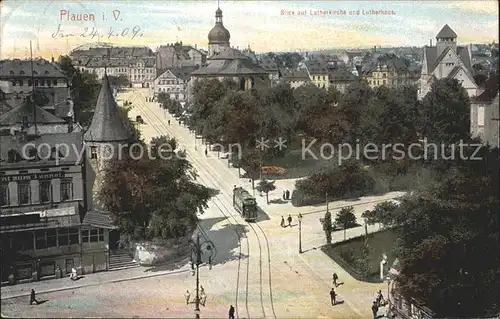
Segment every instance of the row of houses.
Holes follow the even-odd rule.
[[[110,218],[94,201],[102,167],[97,149],[104,143],[126,141],[128,134],[121,121],[107,76],[104,75],[91,126],[85,131],[73,119],[72,104],[67,114],[65,105],[57,105],[54,112],[37,105],[33,99],[33,93],[40,88],[33,86],[19,103],[0,112],[0,226],[2,259],[1,278],[2,284],[8,284],[66,276],[75,268],[80,275],[106,270],[123,265],[127,252],[115,253],[119,236]],[[39,63],[34,66],[34,72],[50,76],[41,71],[48,69],[48,64]],[[5,105],[8,95],[1,89],[0,102]],[[133,265],[131,258],[127,261]]]

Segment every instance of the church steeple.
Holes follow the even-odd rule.
[[[128,140],[129,135],[120,117],[117,105],[113,96],[108,77],[105,71],[102,83],[101,90],[100,90],[91,124],[86,132],[84,136],[84,140],[90,142],[111,142],[124,141]]]

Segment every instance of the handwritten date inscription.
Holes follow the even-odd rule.
[[[62,26],[63,25],[59,24],[57,30],[51,34],[52,38],[58,38],[77,37],[88,38],[95,39],[93,38],[101,39],[105,38],[109,39],[119,37],[128,37],[131,39],[143,37],[143,33],[139,25],[137,25],[132,28],[123,28],[119,29],[110,27],[107,33],[100,32],[99,30],[94,27],[90,28],[86,26],[81,33],[67,33],[62,30]]]

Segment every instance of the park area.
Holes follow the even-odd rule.
[[[383,231],[369,234],[365,245],[365,236],[356,237],[343,242],[323,246],[321,250],[326,254],[357,280],[368,282],[381,282],[380,277],[380,264],[383,254],[386,254],[389,268],[396,258],[394,251],[397,236],[395,232],[390,230]]]

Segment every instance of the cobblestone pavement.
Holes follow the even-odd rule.
[[[194,136],[167,115],[172,124],[168,125],[156,103],[145,103],[145,89],[123,93],[122,100],[132,100],[137,107],[131,110],[131,117],[141,114],[147,124],[140,126],[146,141],[154,136],[166,133],[176,137],[190,155],[203,183],[221,190],[222,194],[211,202],[200,223],[206,236],[214,242],[217,248],[216,263],[210,271],[206,266],[200,269],[200,281],[207,294],[206,306],[201,308],[201,317],[216,318],[226,317],[229,305],[233,304],[237,310],[238,318],[371,318],[370,307],[377,291],[387,289],[387,284],[370,284],[357,281],[337,265],[318,248],[325,243],[319,220],[326,209],[325,205],[297,208],[288,203],[267,205],[264,197],[256,196],[260,206],[265,212],[258,224],[266,235],[267,241],[254,224],[255,232],[232,210],[229,195],[233,184],[251,189],[247,180],[238,178],[237,169],[228,169],[226,160],[216,159],[216,153],[212,152],[205,156],[203,147],[194,148]],[[167,270],[146,272],[141,268],[89,275],[77,282],[70,282],[67,278],[2,288],[2,314],[9,316],[38,317],[156,317],[182,318],[193,316],[193,304],[186,305],[184,294],[188,289],[194,297],[195,281],[184,262]],[[379,197],[367,197],[353,201],[333,202],[328,206],[333,212],[343,206],[354,205],[358,219],[363,211],[372,207],[378,202],[399,196],[398,192]],[[342,303],[334,306],[330,304],[329,294],[332,271],[336,272],[345,284],[336,289]],[[298,230],[296,216],[300,211],[303,215],[302,232],[303,254],[298,254]],[[32,287],[38,292],[37,298],[48,302],[36,306],[28,306],[28,293]],[[277,181],[278,188],[270,197],[280,197],[283,189],[293,190],[293,181]],[[292,214],[294,221],[291,227],[283,228],[279,226],[281,215]],[[347,230],[347,238],[364,235],[364,226]],[[343,232],[333,233],[333,241],[343,241]],[[136,276],[155,276],[134,280],[118,281]],[[83,286],[75,289],[56,291],[51,290],[63,289],[74,285]],[[368,232],[377,231],[379,226],[368,226]],[[235,233],[240,226],[241,246]]]

